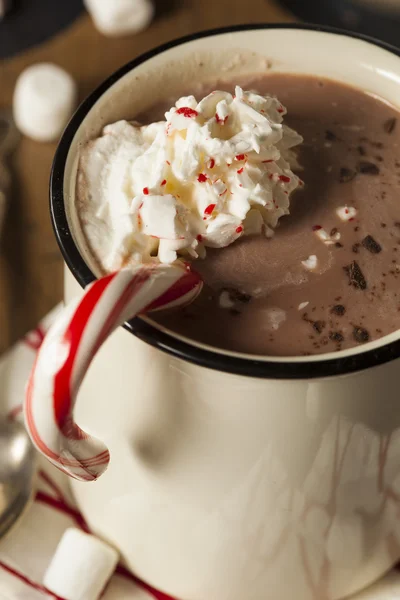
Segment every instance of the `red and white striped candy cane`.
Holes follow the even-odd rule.
[[[107,468],[110,458],[108,449],[101,441],[85,433],[73,420],[73,411],[80,386],[92,360],[102,344],[113,331],[127,320],[141,313],[189,304],[199,293],[202,286],[199,276],[188,268],[172,265],[142,265],[137,267],[122,270],[99,279],[87,287],[83,296],[66,307],[47,334],[40,348],[28,383],[24,408],[27,427],[35,447],[57,467],[76,479],[90,481],[97,479]]]

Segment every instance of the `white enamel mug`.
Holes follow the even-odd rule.
[[[400,412],[398,404],[400,332],[349,351],[303,358],[253,357],[207,347],[164,330],[147,318],[136,319],[116,331],[101,348],[83,385],[75,413],[77,424],[106,443],[112,457],[107,471],[94,483],[72,482],[78,503],[94,532],[119,547],[128,567],[140,578],[180,600],[336,600],[357,591],[382,575],[400,558]],[[69,269],[65,273],[65,297],[68,302],[99,272],[84,244],[74,202],[79,145],[98,134],[106,123],[135,116],[158,101],[218,76],[231,79],[243,73],[287,72],[325,76],[372,92],[400,107],[400,59],[397,50],[359,36],[305,26],[242,26],[199,34],[159,48],[125,66],[95,91],[80,107],[63,136],[55,160],[51,184],[51,208],[56,234]]]

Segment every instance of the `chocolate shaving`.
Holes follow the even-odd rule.
[[[377,254],[381,252],[382,251],[382,247],[380,245],[371,235],[367,235],[361,242],[364,247],[365,248],[370,252],[373,254]]]
[[[353,332],[353,336],[356,342],[359,343],[365,343],[369,341],[370,335],[369,337],[369,332],[365,329],[361,327],[354,327]]]
[[[339,175],[339,179],[340,183],[346,183],[352,181],[356,175],[356,171],[350,169],[346,167],[341,167]]]
[[[360,243],[354,243],[352,247],[352,251],[355,253],[359,253],[359,249],[361,245]]]
[[[359,173],[363,174],[372,175],[379,175],[380,171],[379,167],[374,163],[367,161],[361,161],[358,165],[357,169]]]
[[[315,331],[320,334],[322,332],[326,325],[326,322],[324,321],[319,320],[312,323],[312,324]]]
[[[341,333],[337,332],[330,332],[329,335],[330,340],[333,341],[338,342],[342,342],[344,341],[344,337]]]
[[[343,267],[349,278],[349,285],[351,285],[357,289],[364,290],[367,288],[367,283],[360,267],[356,261],[353,261],[351,264]]]
[[[339,230],[335,227],[330,231],[330,235],[331,237],[335,235],[338,231]]]
[[[343,246],[343,244],[339,242],[336,242],[335,245],[336,248],[342,248]]]
[[[337,138],[335,134],[330,130],[326,130],[325,135],[325,139],[329,141],[335,141]]]
[[[357,148],[360,155],[360,156],[364,156],[366,155],[366,151],[364,147],[362,146],[358,146],[358,148]]]
[[[383,127],[385,132],[389,134],[393,133],[394,129],[395,130],[397,122],[397,119],[395,118],[391,118],[387,120],[386,120]]]
[[[332,313],[339,316],[343,316],[344,315],[346,311],[345,306],[339,304],[332,307],[331,312]]]
[[[251,298],[252,298],[251,295],[242,292],[234,288],[222,288],[224,289],[220,291],[226,291],[229,295],[230,300],[234,302],[246,303],[250,302]]]

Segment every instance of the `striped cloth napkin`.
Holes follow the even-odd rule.
[[[78,510],[69,491],[68,478],[43,459],[40,458],[37,484],[32,503],[17,526],[0,543],[0,600],[65,600],[55,596],[42,586],[43,577],[58,544],[65,530],[72,526],[89,531],[84,519]],[[36,354],[46,331],[59,311],[59,306],[47,316],[40,324],[12,349],[0,358],[0,413],[14,419],[21,419],[21,401],[23,397],[25,384]],[[151,588],[138,580],[120,565],[101,598],[105,600],[174,600],[168,596]],[[400,570],[394,569],[381,580],[363,592],[355,596],[352,600],[400,600]]]

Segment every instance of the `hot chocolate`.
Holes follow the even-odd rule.
[[[208,251],[206,259],[194,264],[208,286],[196,303],[181,312],[157,316],[156,320],[172,330],[214,346],[261,355],[304,355],[336,351],[363,344],[396,330],[400,325],[400,206],[398,196],[400,180],[400,161],[399,154],[400,132],[399,113],[385,102],[366,93],[334,82],[304,76],[274,75],[244,83],[247,88],[276,94],[288,109],[287,122],[303,136],[304,142],[300,148],[299,161],[303,168],[300,174],[306,185],[291,198],[290,215],[283,217],[271,240],[260,237],[244,238],[222,251]]]
[[[202,276],[206,285],[201,296],[187,309],[155,315],[154,320],[165,327],[192,339],[225,349],[261,355],[305,355],[337,351],[366,343],[396,330],[400,322],[400,294],[397,290],[400,270],[400,215],[396,187],[400,182],[400,163],[397,159],[400,129],[397,125],[398,112],[379,98],[335,82],[312,77],[278,74],[239,82],[242,87],[277,96],[289,111],[285,121],[304,137],[298,156],[299,168],[297,174],[305,184],[290,199],[290,214],[281,218],[272,237],[260,235],[242,237],[223,250],[208,248],[206,257],[195,261],[192,265]],[[161,117],[168,104],[140,117],[141,122],[151,122]],[[217,87],[233,92],[233,86],[221,84]]]

